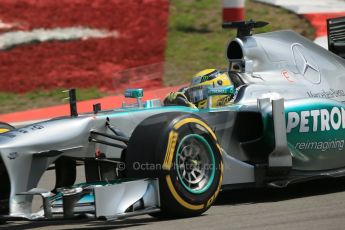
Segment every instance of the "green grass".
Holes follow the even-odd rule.
[[[166,68],[164,79],[165,85],[175,85],[189,82],[192,76],[197,72],[206,68],[227,68],[227,63],[225,56],[225,49],[230,39],[235,36],[235,31],[229,30],[223,30],[221,27],[221,7],[220,0],[170,0],[170,10],[169,29],[166,53],[165,57],[166,61]],[[313,40],[314,32],[311,26],[303,19],[285,10],[257,3],[247,0],[246,3],[246,19],[262,20],[270,22],[269,26],[257,30],[256,32],[264,32],[282,29],[292,29]],[[49,91],[41,90],[20,95],[16,94],[0,92],[0,104],[1,108],[0,113],[5,113],[59,104],[68,103],[62,99],[67,97],[67,93],[62,93],[62,89],[58,89]],[[79,100],[84,100],[102,97],[108,95],[95,88],[89,89],[78,89],[77,94]]]
[[[232,30],[224,30],[220,27],[222,22],[221,15],[221,6],[220,1],[210,0],[171,0],[170,10],[169,31],[166,53],[166,70],[163,82],[167,85],[174,85],[189,82],[192,76],[197,72],[206,68],[227,68],[227,63],[225,56],[225,49],[230,39],[235,36],[236,31]],[[269,26],[255,30],[258,33],[286,29],[291,29],[311,39],[314,39],[314,31],[307,21],[283,9],[277,8],[247,0],[246,3],[246,19],[260,20],[270,22]]]
[[[19,94],[0,92],[1,113],[11,112],[41,107],[46,106],[50,106],[60,104],[67,103],[68,93],[61,89],[57,89],[53,90],[39,90],[23,94]],[[77,98],[79,101],[99,98],[109,95],[106,93],[101,93],[98,89],[94,88],[87,89],[77,89]]]

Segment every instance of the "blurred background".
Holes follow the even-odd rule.
[[[308,18],[295,13],[291,10],[252,0],[145,0],[58,0],[0,0],[0,114],[60,104],[65,96],[61,91],[70,88],[78,88],[78,100],[85,100],[105,97],[111,95],[122,94],[124,89],[130,87],[141,87],[147,91],[170,86],[182,85],[190,81],[193,74],[205,68],[226,68],[225,48],[230,39],[235,36],[235,31],[221,29],[221,25],[226,13],[224,8],[241,7],[239,11],[232,12],[230,16],[270,22],[269,26],[256,30],[257,33],[283,29],[291,29],[312,40],[315,38],[315,29],[307,20]]]

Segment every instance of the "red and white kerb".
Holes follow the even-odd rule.
[[[245,0],[222,0],[223,6],[223,22],[224,22],[243,21],[245,17],[244,14],[244,10]]]

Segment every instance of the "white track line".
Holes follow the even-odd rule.
[[[258,2],[262,2],[277,6],[279,6],[285,8],[298,14],[319,13],[326,13],[345,12],[345,1],[341,0],[257,0]]]
[[[256,1],[265,3],[284,8],[289,10],[295,13],[300,15],[305,14],[332,13],[343,13],[343,11],[345,16],[345,0],[256,0]],[[327,49],[328,49],[327,36],[321,36],[323,37],[318,37],[313,41],[317,44]]]
[[[63,41],[76,40],[80,39],[84,40],[92,38],[96,38],[117,37],[118,33],[115,31],[111,31],[81,27],[72,27],[68,28],[43,29],[35,29],[31,31],[13,31],[0,34],[0,49],[3,50],[7,49],[12,48],[19,45],[28,44],[34,42],[45,42],[54,40]]]

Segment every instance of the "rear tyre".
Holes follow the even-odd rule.
[[[161,205],[161,212],[153,216],[158,217],[162,217],[171,218],[196,216],[201,214],[207,210],[214,202],[219,192],[222,182],[222,177],[223,167],[220,147],[217,141],[215,134],[207,124],[197,116],[189,114],[183,115],[179,113],[171,113],[162,115],[156,115],[145,120],[135,129],[130,139],[125,159],[126,165],[126,176],[134,178],[159,178]]]

